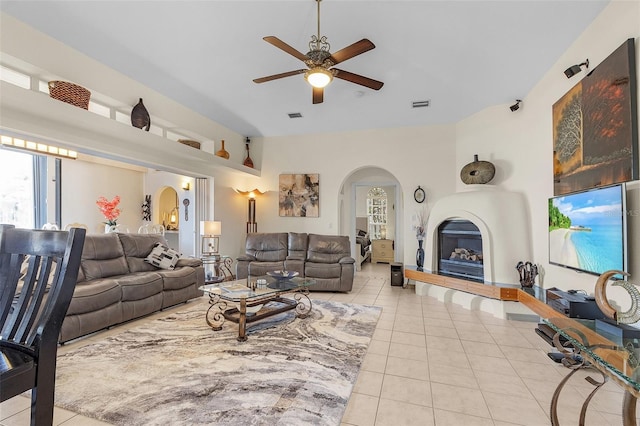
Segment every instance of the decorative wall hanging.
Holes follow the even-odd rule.
[[[184,210],[185,208],[184,213],[185,221],[188,221],[189,216],[188,215],[188,207],[190,204],[190,200],[186,198],[183,200]]]
[[[229,154],[225,149],[225,141],[223,140],[221,140],[221,149],[216,152],[215,155],[222,158],[229,159]]]
[[[253,168],[254,166],[254,164],[250,156],[249,148],[250,140],[247,136],[245,143],[246,145],[246,157],[243,163],[245,166]]]
[[[637,94],[634,39],[630,38],[624,43],[553,105],[553,127],[554,195],[560,195],[596,187],[638,179],[638,149]]]
[[[474,161],[465,165],[461,170],[460,175],[461,180],[466,184],[485,184],[491,181],[495,175],[495,167],[491,162],[478,160],[478,156],[477,153],[474,157]]]
[[[144,221],[151,221],[151,195],[145,195],[145,200],[142,204],[142,217]]]
[[[319,217],[319,174],[281,174],[279,177],[279,215],[283,217]]]
[[[146,108],[143,103],[143,99],[139,98],[138,104],[133,107],[131,114],[131,122],[133,126],[142,129],[144,128],[145,131],[149,131],[151,122],[149,114]]]
[[[425,200],[425,192],[419,185],[418,187],[414,192],[414,200],[418,203],[423,203]]]

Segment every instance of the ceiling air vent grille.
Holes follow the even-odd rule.
[[[289,118],[293,119],[294,118],[302,118],[302,114],[298,112],[294,113],[288,113]]]
[[[412,102],[412,108],[417,108],[426,107],[430,106],[430,100],[426,100],[422,101],[416,101]]]

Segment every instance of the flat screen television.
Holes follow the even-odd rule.
[[[600,274],[608,270],[619,270],[627,272],[626,190],[624,183],[550,198],[548,203],[549,215],[549,263],[596,275]],[[618,274],[615,278],[624,278]]]

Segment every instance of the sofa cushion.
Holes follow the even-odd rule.
[[[312,278],[335,278],[340,279],[342,272],[342,266],[338,263],[330,264],[324,263],[320,263],[306,262],[304,267],[305,271],[305,277]]]
[[[127,275],[115,278],[115,279],[121,288],[121,300],[124,301],[141,300],[162,292],[163,288],[163,279],[158,273],[150,272],[142,272]]]
[[[119,238],[127,261],[130,272],[153,271],[158,269],[150,263],[146,262],[145,259],[151,252],[156,244],[156,242],[168,247],[168,243],[163,236],[156,234],[137,234],[117,233]]]
[[[344,257],[350,257],[350,245],[348,236],[334,236],[309,234],[309,239],[307,255],[307,261],[318,263],[337,263]]]
[[[84,281],[89,281],[97,279],[126,274],[129,273],[128,265],[124,256],[124,252],[117,233],[108,233],[106,234],[88,234],[85,238],[81,263],[81,267],[83,274],[80,278],[84,278]]]
[[[121,289],[116,280],[111,278],[83,282],[76,285],[72,299],[66,315],[68,316],[82,314],[97,311],[108,306],[119,303],[121,299]]]
[[[288,245],[288,233],[270,233],[266,234],[258,233],[251,233],[247,235],[245,249],[246,254],[252,257],[257,261],[266,262],[284,261],[287,255]]]
[[[172,290],[179,289],[196,285],[194,286],[198,287],[197,270],[194,268],[186,266],[178,269],[170,270],[160,270],[156,273],[163,278],[163,290]]]
[[[174,269],[176,264],[180,257],[180,253],[166,246],[159,242],[156,242],[149,255],[143,260],[158,268],[165,269]]]
[[[304,233],[300,233],[288,232],[288,254],[287,259],[292,259],[304,260],[306,256],[308,244],[308,234]]]

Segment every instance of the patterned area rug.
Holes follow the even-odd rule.
[[[93,418],[120,425],[195,425],[202,424],[237,425],[339,425],[382,308],[315,300],[311,314],[306,319],[298,319],[292,311],[254,323],[247,331],[248,341],[237,342],[237,324],[226,322],[221,331],[214,332],[206,325],[204,315],[208,305],[204,299],[185,306],[183,310],[58,356],[56,391],[56,405]]]

